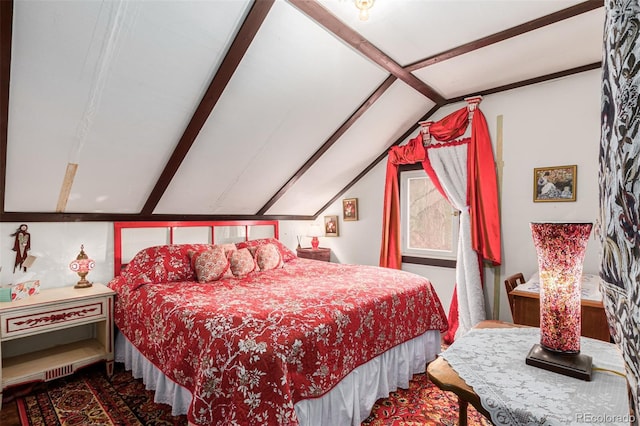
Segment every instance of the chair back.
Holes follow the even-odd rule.
[[[524,277],[522,273],[516,273],[506,278],[504,282],[505,283],[505,287],[507,294],[512,315],[514,315],[514,296],[509,293],[513,290],[519,285],[524,283],[525,281]]]

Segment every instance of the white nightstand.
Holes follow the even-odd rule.
[[[11,302],[0,302],[0,408],[2,397],[2,391],[8,387],[33,381],[47,381],[72,374],[79,368],[100,361],[106,361],[107,374],[111,376],[113,372],[114,346],[113,309],[115,292],[101,284],[93,284],[91,288],[75,289],[74,286],[41,290],[39,294]]]

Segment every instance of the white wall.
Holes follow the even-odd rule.
[[[5,284],[16,283],[22,280],[31,278],[40,280],[41,288],[56,287],[62,287],[75,284],[79,279],[78,275],[69,270],[69,263],[76,258],[80,250],[80,246],[84,244],[86,254],[96,262],[96,266],[87,277],[88,281],[107,283],[113,276],[113,224],[106,222],[64,222],[58,223],[36,222],[26,222],[31,238],[31,249],[28,253],[36,257],[34,264],[26,273],[13,272],[15,253],[12,249],[14,240],[11,236],[18,228],[21,223],[0,223],[0,233],[3,237],[0,241],[0,264],[3,268],[0,272],[0,283]]]
[[[500,292],[500,319],[511,320],[503,285],[504,276],[520,271],[529,276],[538,269],[529,227],[531,221],[554,220],[595,221],[598,213],[598,186],[597,182],[600,110],[600,69],[573,76],[485,97],[480,106],[487,119],[495,151],[497,117],[502,114],[504,140],[503,155],[504,165],[501,203],[502,207],[503,264],[496,281]],[[94,282],[108,282],[113,275],[113,232],[111,223],[81,222],[77,223],[28,223],[32,239],[32,254],[38,257],[31,271],[44,287],[55,287],[75,284],[77,278],[67,267],[77,254],[81,244],[85,245],[86,253],[96,261],[96,267],[88,276]],[[332,261],[377,265],[380,251],[383,193],[386,164],[383,160],[316,219],[322,224],[324,215],[339,215],[339,237],[320,237],[320,245],[332,248]],[[577,202],[537,203],[532,202],[533,168],[538,167],[577,164],[578,168]],[[452,269],[403,264],[403,269],[429,277],[445,306],[450,303],[455,275]],[[12,283],[19,277],[12,272],[15,253],[11,250],[14,241],[10,236],[21,223],[0,223],[0,266],[0,283]],[[305,236],[311,221],[281,221],[280,238],[290,249],[295,249],[297,242],[296,236],[302,236],[302,246],[310,246],[310,238]],[[585,262],[585,272],[598,273],[600,247],[593,237],[589,244]],[[359,221],[342,221],[342,198],[359,198]],[[493,309],[494,273],[489,267],[485,274],[485,289],[488,315]],[[437,120],[464,105],[460,104],[444,108],[432,118]]]
[[[599,156],[601,84],[601,70],[594,70],[586,73],[509,92],[494,100],[489,97],[481,103],[491,125],[494,138],[496,116],[502,113],[504,120],[504,178],[502,186],[502,203],[503,262],[501,277],[520,271],[527,277],[537,271],[537,261],[528,222],[549,220],[562,221],[597,221],[599,206],[598,168]],[[533,167],[539,167],[577,164],[577,198],[575,202],[534,203],[532,199],[533,187]],[[584,266],[585,272],[598,273],[599,267],[600,244],[594,231],[588,245]],[[501,318],[511,318],[503,287],[502,291]]]

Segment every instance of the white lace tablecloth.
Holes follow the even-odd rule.
[[[492,422],[497,425],[583,425],[587,424],[630,425],[629,402],[624,368],[621,354],[615,345],[590,338],[581,338],[581,353],[593,357],[592,381],[586,381],[566,376],[526,364],[525,359],[532,346],[540,341],[539,328],[527,327],[523,328],[503,328],[473,329],[457,340],[441,355],[467,384],[472,387],[480,399],[483,406],[491,415]]]

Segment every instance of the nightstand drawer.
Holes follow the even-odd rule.
[[[95,299],[93,300],[80,300],[72,302],[46,306],[32,309],[25,309],[18,312],[7,313],[0,316],[1,325],[0,334],[0,338],[4,339],[16,337],[34,333],[39,333],[53,328],[57,329],[72,326],[86,322],[94,322],[107,317],[107,299]]]
[[[331,249],[327,248],[319,248],[315,249],[309,248],[297,248],[296,252],[298,257],[303,258],[322,261],[329,262],[331,254]]]

